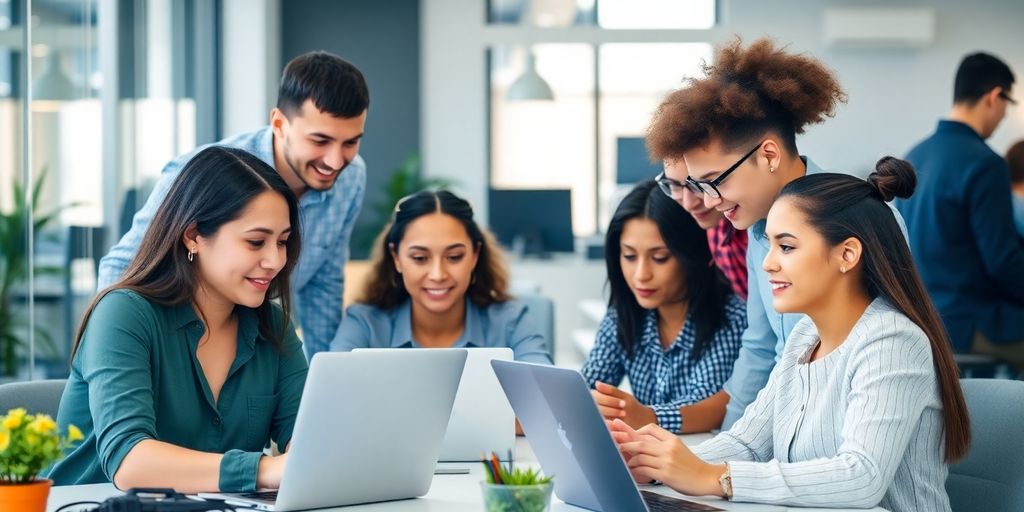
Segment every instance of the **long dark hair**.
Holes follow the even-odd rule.
[[[478,225],[474,219],[472,206],[465,200],[446,190],[424,190],[406,197],[397,204],[392,220],[377,237],[372,257],[371,271],[359,301],[383,309],[392,309],[410,297],[395,266],[391,254],[392,250],[397,251],[409,224],[420,217],[431,214],[442,213],[452,217],[462,224],[474,246],[473,250],[478,252],[478,260],[473,272],[473,277],[466,294],[474,304],[480,307],[486,307],[496,302],[504,302],[511,298],[508,294],[508,273],[503,254],[492,235]]]
[[[238,218],[256,196],[268,190],[280,194],[288,204],[291,232],[286,249],[287,262],[273,280],[262,304],[256,308],[260,335],[276,347],[281,349],[290,320],[290,275],[298,259],[301,243],[298,203],[295,195],[276,171],[260,159],[243,150],[216,146],[211,146],[197,153],[186,165],[174,182],[152,220],[134,258],[118,282],[99,293],[87,310],[74,341],[72,357],[77,349],[93,310],[106,294],[117,289],[131,290],[160,305],[171,306],[191,302],[199,284],[195,265],[189,262],[181,238],[192,225],[202,237],[214,236],[222,225]],[[275,320],[272,302],[275,298],[280,301],[283,317]]]
[[[891,157],[883,157],[866,181],[844,174],[823,173],[809,175],[792,181],[782,189],[780,197],[793,197],[793,203],[806,217],[808,222],[833,247],[852,237],[858,239],[863,245],[863,286],[871,298],[882,297],[924,331],[930,342],[935,367],[939,378],[945,429],[945,460],[952,463],[966,455],[970,440],[970,424],[949,339],[939,315],[925,289],[914,264],[908,245],[887,202],[895,197],[906,198],[912,194],[916,185],[915,169],[907,162]]]
[[[619,204],[608,227],[605,239],[605,260],[610,291],[609,306],[616,314],[619,341],[632,359],[643,330],[643,317],[646,312],[637,301],[622,272],[620,241],[625,224],[632,219],[650,219],[656,224],[669,251],[678,261],[683,272],[685,299],[688,303],[689,319],[696,324],[696,339],[692,352],[695,360],[711,342],[715,333],[725,322],[725,304],[731,292],[729,284],[719,270],[713,266],[706,233],[680,205],[660,191],[654,180],[639,183]]]

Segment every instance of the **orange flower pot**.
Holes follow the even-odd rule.
[[[21,512],[45,512],[50,489],[53,482],[48,479],[40,479],[31,483],[23,484],[0,484],[0,511]]]

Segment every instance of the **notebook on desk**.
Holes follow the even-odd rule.
[[[630,474],[623,458],[616,446],[582,376],[575,370],[511,361],[492,361],[492,366],[511,404],[527,438],[545,474],[554,475],[555,494],[566,503],[599,512],[644,512],[719,511],[723,508],[646,491],[640,491]],[[770,511],[783,510],[773,506],[741,504],[738,508],[746,510]],[[722,507],[732,509],[734,504],[724,503]]]
[[[268,492],[199,494],[260,510],[283,512],[417,497],[427,493],[431,484],[442,441],[467,355],[465,349],[439,349],[352,353],[317,353],[312,360],[298,411],[290,449],[279,491]]]

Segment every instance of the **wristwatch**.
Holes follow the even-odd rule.
[[[733,495],[733,489],[730,468],[727,463],[725,472],[720,476],[719,481],[723,495],[727,499],[731,499]]]

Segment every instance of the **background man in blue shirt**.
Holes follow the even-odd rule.
[[[1011,204],[1009,171],[1003,158],[984,142],[998,127],[1010,105],[1016,103],[1011,93],[1015,78],[1009,67],[996,57],[981,52],[964,57],[956,74],[953,107],[947,120],[940,120],[936,132],[910,150],[906,158],[918,171],[918,187],[913,196],[897,203],[907,225],[912,252],[926,287],[942,317],[956,352],[990,353],[1024,368],[1024,242],[1015,231]]]
[[[351,233],[363,201],[366,181],[365,163],[358,154],[368,110],[369,94],[365,78],[355,66],[337,56],[324,52],[311,52],[297,57],[287,64],[282,76],[277,105],[270,113],[270,125],[259,130],[225,139],[214,144],[246,150],[275,168],[299,199],[302,247],[296,271],[291,275],[295,306],[307,357],[327,349],[341,322],[344,281],[343,270],[348,256]],[[167,163],[146,203],[135,215],[131,228],[101,261],[99,271],[99,289],[105,288],[117,282],[135,255],[144,233],[182,168],[201,148]]]

